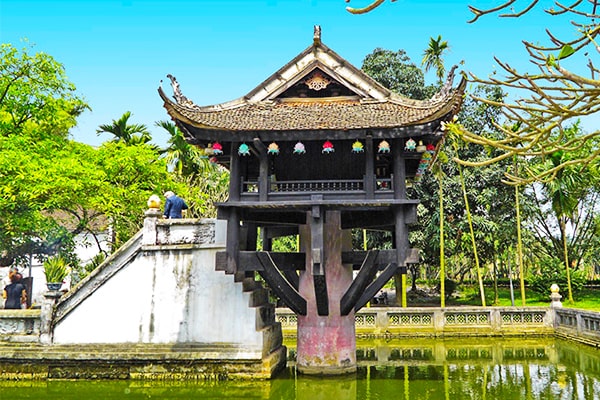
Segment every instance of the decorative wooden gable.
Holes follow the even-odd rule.
[[[320,28],[316,25],[313,44],[276,72],[243,98],[250,102],[257,102],[282,100],[290,98],[318,99],[329,98],[350,97],[360,100],[376,100],[387,101],[393,93],[360,70],[353,66],[321,42],[320,33]]]

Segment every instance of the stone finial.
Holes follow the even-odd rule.
[[[553,308],[558,308],[562,307],[562,304],[560,300],[562,297],[559,293],[559,286],[556,284],[552,284],[550,288],[551,293],[550,297],[551,299],[551,303],[550,307]]]
[[[159,209],[161,201],[159,196],[154,194],[150,196],[147,202],[148,207],[151,209]]]
[[[315,44],[317,44],[321,42],[321,29],[320,25],[314,25],[314,32],[313,39]]]

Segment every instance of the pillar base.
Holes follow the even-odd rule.
[[[319,367],[311,366],[306,366],[296,365],[296,371],[301,374],[307,375],[318,376],[329,376],[344,375],[353,374],[357,372],[357,366],[353,365],[345,367],[343,366]]]

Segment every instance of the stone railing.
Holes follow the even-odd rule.
[[[561,308],[555,309],[555,321],[554,325],[556,334],[559,336],[596,346],[600,345],[600,313],[596,312],[573,309]]]
[[[41,310],[37,309],[33,310],[0,310],[0,342],[18,342],[22,343],[33,342],[38,342],[40,334],[40,318]]]
[[[373,307],[361,309],[355,316],[356,337],[392,337],[486,335],[552,335],[554,331],[554,309],[545,307],[527,307],[523,308],[501,307],[491,307],[487,308],[475,307],[438,308],[414,308]],[[283,307],[276,310],[277,320],[281,323],[284,336],[289,337],[295,337],[297,317],[293,312]],[[597,315],[600,323],[600,314]]]

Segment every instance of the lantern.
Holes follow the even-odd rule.
[[[356,140],[352,145],[352,152],[355,153],[360,153],[364,152],[364,147],[362,143],[358,140]]]
[[[332,143],[328,140],[325,143],[324,141],[322,153],[326,153],[327,154],[332,153],[335,151]]]
[[[268,147],[267,152],[268,154],[273,155],[278,155],[280,151],[279,148],[279,146],[274,142],[272,142]]]
[[[222,145],[218,142],[214,142],[212,146],[212,150],[214,155],[219,155],[223,154],[223,149]]]
[[[416,141],[411,138],[410,138],[406,141],[405,146],[405,151],[415,151],[416,147]]]
[[[245,143],[241,143],[238,149],[238,154],[242,156],[246,156],[250,155],[250,151],[249,146]]]
[[[390,146],[388,142],[384,140],[380,142],[378,146],[378,152],[381,153],[389,153],[390,151]]]
[[[305,147],[303,143],[299,141],[295,145],[293,151],[294,154],[305,154],[306,152]]]

